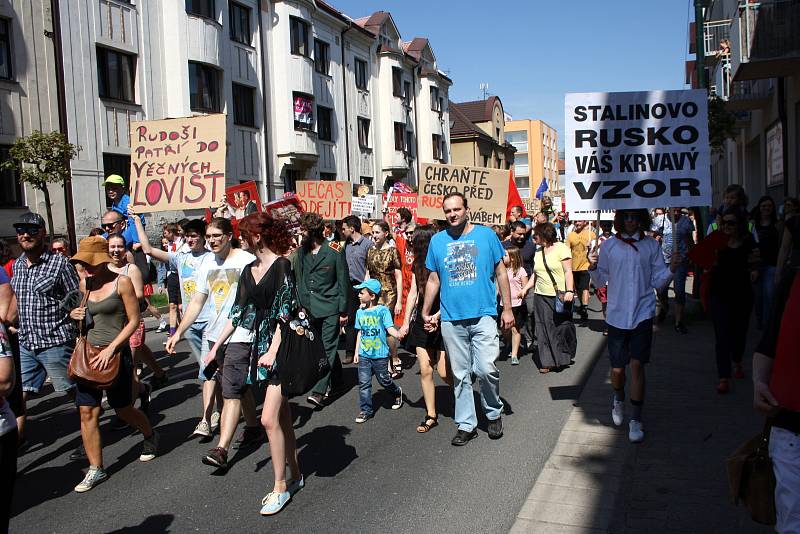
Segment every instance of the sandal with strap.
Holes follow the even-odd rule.
[[[423,421],[417,428],[417,433],[426,433],[436,426],[438,426],[438,417],[426,416]]]

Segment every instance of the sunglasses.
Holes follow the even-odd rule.
[[[108,230],[113,228],[118,224],[122,222],[122,220],[117,220],[117,221],[110,223],[102,223],[101,226],[104,230]]]
[[[736,220],[722,220],[721,224],[725,226],[735,226],[738,224]]]
[[[26,234],[33,235],[38,233],[41,228],[37,225],[20,225],[15,228],[17,235],[21,235]]]

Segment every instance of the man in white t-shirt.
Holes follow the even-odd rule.
[[[205,261],[198,270],[196,290],[175,333],[167,342],[167,352],[173,353],[175,345],[183,334],[195,321],[206,306],[210,307],[210,314],[204,336],[210,347],[217,341],[226,323],[235,301],[239,279],[244,267],[255,260],[255,256],[243,250],[232,248],[233,227],[228,219],[214,218],[207,228],[205,236],[214,254],[213,261]],[[261,442],[264,437],[264,431],[256,414],[254,398],[250,389],[246,387],[247,373],[238,372],[244,367],[242,359],[249,358],[249,354],[216,354],[215,359],[219,367],[219,372],[226,377],[222,382],[223,409],[220,420],[220,434],[217,446],[210,449],[202,459],[204,463],[226,470],[228,450],[237,426],[240,412],[244,415],[246,426],[241,436],[237,441],[237,446],[241,448]],[[236,332],[228,341],[246,343],[250,341],[246,333]]]
[[[214,253],[207,250],[205,237],[206,223],[202,219],[190,220],[184,228],[185,241],[179,251],[164,251],[151,245],[146,233],[133,209],[129,207],[129,214],[132,214],[141,242],[143,252],[152,258],[165,263],[177,274],[183,315],[197,290],[197,275],[204,264],[214,261]],[[208,302],[202,309],[197,317],[184,331],[184,336],[199,367],[198,379],[203,382],[203,415],[192,434],[209,439],[219,422],[219,413],[214,410],[216,400],[216,409],[221,411],[222,403],[221,389],[216,381],[207,379],[204,374],[202,360],[209,348],[203,344],[203,335],[214,311]]]

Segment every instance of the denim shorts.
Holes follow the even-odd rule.
[[[209,352],[204,343],[204,333],[208,322],[195,322],[185,331],[184,336],[190,348],[191,352],[200,367],[198,377],[202,381],[207,380],[203,373],[204,366],[203,361],[204,356]]]
[[[44,383],[47,376],[51,378],[55,391],[62,392],[70,390],[74,385],[68,375],[68,366],[74,347],[74,342],[42,349],[28,349],[20,342],[20,362],[23,391],[38,393]]]
[[[653,332],[653,318],[641,322],[632,329],[620,329],[608,324],[608,339],[607,344],[612,368],[625,368],[632,358],[642,363],[646,363],[650,360]]]

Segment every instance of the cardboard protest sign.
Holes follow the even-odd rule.
[[[326,220],[338,220],[351,214],[352,192],[351,183],[344,181],[296,181],[296,194],[303,212],[316,212]]]
[[[150,121],[132,121],[130,134],[131,148],[131,201],[139,212],[147,212],[203,208],[219,204],[225,192],[226,118],[222,113],[212,115]]]
[[[281,219],[286,221],[292,233],[300,234],[300,216],[303,211],[300,205],[300,201],[294,193],[286,193],[283,198],[267,203],[263,206],[263,211],[271,216],[275,219]]]
[[[369,194],[358,196],[354,196],[352,199],[352,213],[357,214],[362,214],[371,215],[375,209],[375,195]]]
[[[567,210],[603,210],[623,208],[650,208],[662,206],[698,206],[711,204],[710,154],[708,140],[707,93],[703,90],[606,93],[572,93],[565,96],[566,157],[565,162]]]
[[[445,195],[452,192],[461,192],[467,199],[470,210],[470,221],[484,224],[504,224],[506,220],[507,202],[509,191],[509,170],[422,163],[417,212],[422,218],[443,219],[442,202]]]
[[[417,210],[418,202],[418,193],[401,193],[393,191],[387,202],[387,194],[382,194],[382,205],[385,206],[384,220],[393,228],[397,226],[400,220],[397,211],[401,208],[406,208],[410,210],[415,221],[420,224],[427,224],[427,219],[418,216]]]

